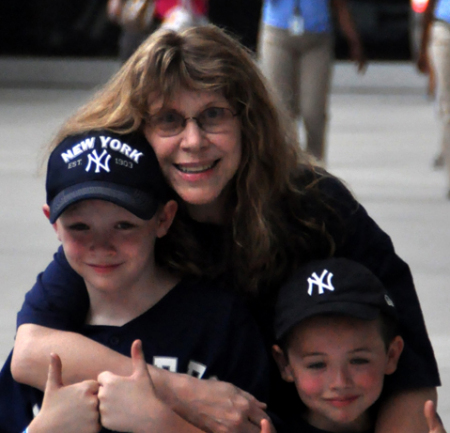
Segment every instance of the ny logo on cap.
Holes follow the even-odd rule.
[[[325,269],[322,273],[320,277],[314,272],[312,274],[307,280],[309,285],[308,288],[308,294],[312,297],[314,285],[317,285],[318,290],[318,294],[320,295],[324,294],[324,288],[330,291],[334,291],[335,289],[331,282],[333,275],[332,273]],[[324,277],[328,277],[326,283],[324,281]]]
[[[103,169],[108,172],[110,172],[109,165],[109,161],[111,157],[105,149],[99,157],[95,149],[90,153],[92,154],[88,154],[88,163],[85,170],[86,172],[90,171],[92,163],[96,165],[95,169],[95,173],[99,173],[101,169]],[[105,160],[102,164],[102,160],[105,156]]]

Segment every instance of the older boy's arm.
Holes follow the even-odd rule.
[[[16,380],[43,390],[47,379],[48,354],[59,353],[64,366],[62,381],[66,384],[76,383],[88,379],[96,379],[101,372],[108,371],[123,376],[130,376],[133,371],[131,359],[79,334],[47,328],[38,325],[26,324],[20,326],[17,333],[12,364],[12,373]],[[252,432],[258,425],[258,432],[261,420],[268,417],[264,411],[265,405],[251,395],[228,383],[220,381],[210,381],[200,380],[184,374],[176,374],[149,365],[148,368],[159,398],[185,420],[205,431],[242,432]]]
[[[437,392],[435,388],[420,388],[399,392],[393,395],[382,404],[377,420],[375,433],[426,433],[429,431],[426,419],[423,414],[424,403],[428,400],[432,400],[436,405],[437,397]]]

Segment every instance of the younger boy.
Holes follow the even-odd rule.
[[[248,312],[234,295],[217,287],[212,282],[195,278],[180,278],[155,258],[155,245],[169,230],[177,209],[177,203],[170,199],[171,193],[165,182],[152,148],[141,134],[118,135],[107,131],[97,131],[67,138],[57,146],[49,158],[46,184],[47,198],[44,213],[52,224],[60,241],[69,265],[84,278],[90,301],[90,307],[81,333],[123,354],[129,355],[133,340],[142,339],[145,359],[156,366],[202,378],[215,377],[234,384],[261,399],[266,399],[268,368],[265,347],[256,325]],[[41,396],[35,389],[11,381],[10,357],[0,376],[0,432],[21,432],[33,418],[32,406],[40,406]],[[136,422],[128,411],[123,410],[123,414],[115,417],[123,431],[135,431]],[[105,392],[108,384],[99,383],[100,415],[103,407],[112,407]],[[150,379],[139,374],[148,390]],[[134,360],[139,358],[139,350],[134,346]],[[118,426],[110,423],[109,428],[116,430]],[[125,403],[128,396],[119,396]]]
[[[374,405],[381,395],[385,375],[394,373],[403,348],[403,341],[396,327],[396,314],[394,304],[380,281],[364,266],[341,257],[311,262],[299,269],[280,291],[275,312],[275,333],[278,344],[273,346],[273,353],[283,379],[288,382],[293,382],[304,405],[296,419],[290,420],[290,425],[278,427],[279,433],[285,428],[290,431],[309,432],[371,432],[374,427]]]

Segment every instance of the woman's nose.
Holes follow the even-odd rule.
[[[201,149],[206,146],[207,142],[204,131],[200,127],[195,119],[192,118],[187,120],[185,128],[183,132],[182,142],[181,144],[182,148],[188,151],[196,151]]]

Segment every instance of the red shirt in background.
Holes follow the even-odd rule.
[[[174,7],[182,4],[182,0],[156,0],[155,7],[155,16],[160,19],[164,18],[167,12]],[[189,0],[195,13],[203,15],[207,14],[207,0]]]

